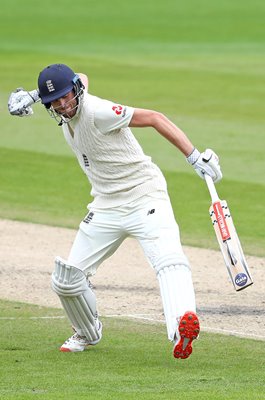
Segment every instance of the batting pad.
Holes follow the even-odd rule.
[[[181,316],[187,311],[196,311],[194,288],[193,287],[191,272],[189,266],[180,264],[178,265],[173,265],[161,268],[157,274],[157,276],[159,283],[163,306],[169,340],[173,341],[177,332],[178,323]]]
[[[65,261],[59,257],[56,257],[55,264],[55,269],[52,275],[52,288],[58,295],[61,301],[63,307],[66,312],[68,317],[72,324],[76,329],[79,335],[86,337],[91,344],[96,344],[101,338],[101,334],[98,330],[99,326],[99,322],[97,316],[95,295],[88,285],[88,283],[83,271],[71,265],[67,265]]]

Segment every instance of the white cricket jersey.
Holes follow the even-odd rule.
[[[80,165],[92,185],[91,194],[95,199],[89,206],[100,208],[114,207],[125,204],[146,194],[158,191],[166,191],[166,181],[161,171],[144,152],[128,126],[134,113],[133,108],[117,104],[86,93],[85,92],[83,102],[78,113],[70,123],[62,125],[65,138],[77,157]]]

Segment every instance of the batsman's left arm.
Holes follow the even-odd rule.
[[[78,73],[79,78],[80,78],[82,83],[84,86],[86,91],[88,91],[89,84],[89,80],[87,75],[83,73]]]

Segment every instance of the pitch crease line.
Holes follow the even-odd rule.
[[[243,338],[249,338],[265,340],[265,336],[263,335],[257,335],[245,332],[241,332],[233,330],[229,330],[218,328],[214,328],[206,326],[201,326],[202,329],[207,332],[214,332],[222,334],[239,336]],[[161,320],[152,318],[150,317],[144,317],[145,314],[129,314],[121,315],[115,314],[111,314],[109,315],[104,315],[107,317],[119,317],[139,319],[148,321],[157,322],[165,324],[165,322]]]
[[[209,332],[214,332],[222,334],[228,334],[238,336],[244,338],[251,338],[265,340],[265,336],[263,335],[257,335],[249,333],[236,331],[235,330],[231,330],[216,328],[205,326],[201,326],[204,331]],[[145,317],[146,314],[108,314],[102,317],[113,318],[130,318],[143,320],[152,322],[156,322],[160,323],[165,324],[165,322],[161,320],[155,318],[149,317]],[[54,319],[64,319],[67,317],[63,316],[44,316],[42,317],[30,317],[26,318],[20,317],[0,317],[0,320],[25,320]]]

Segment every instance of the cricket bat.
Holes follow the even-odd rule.
[[[213,181],[210,176],[205,174],[205,180],[211,196],[212,203],[209,209],[211,219],[216,235],[228,272],[230,278],[236,291],[240,291],[253,284],[253,282],[237,233],[226,201],[219,198]]]

